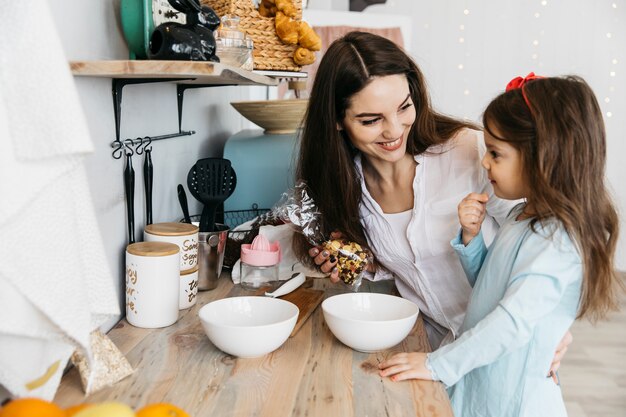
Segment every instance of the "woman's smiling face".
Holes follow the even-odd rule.
[[[388,76],[376,77],[362,90],[355,94],[350,100],[342,126],[354,147],[369,157],[385,161],[394,162],[399,160],[406,154],[406,143],[408,134],[416,118],[415,106],[411,98],[408,82],[405,75],[397,74]]]

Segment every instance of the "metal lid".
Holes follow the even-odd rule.
[[[139,256],[154,257],[168,256],[173,255],[179,253],[179,246],[175,244],[171,243],[163,242],[137,242],[127,246],[126,251],[130,254]]]
[[[145,226],[145,232],[149,234],[163,236],[181,236],[186,235],[193,234],[198,232],[198,226],[189,223],[169,222],[163,223],[158,223]]]

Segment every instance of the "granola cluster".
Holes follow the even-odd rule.
[[[340,279],[346,284],[351,285],[355,283],[367,266],[368,260],[367,251],[362,248],[359,244],[343,239],[336,239],[324,243],[324,248],[337,258],[337,262],[336,266],[338,269]]]

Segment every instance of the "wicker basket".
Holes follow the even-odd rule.
[[[293,56],[298,45],[284,45],[275,33],[275,19],[261,16],[256,9],[252,0],[201,0],[201,3],[209,6],[221,17],[226,14],[236,15],[240,18],[239,26],[254,42],[253,56],[254,60],[254,69],[261,70],[296,71],[300,71],[301,67],[293,62]],[[295,20],[302,20],[302,0],[292,0],[297,10]]]

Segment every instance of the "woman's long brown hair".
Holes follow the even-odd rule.
[[[581,77],[569,76],[561,78],[553,77],[534,80],[523,86],[523,91],[528,101],[527,105],[519,88],[502,94],[493,100],[484,112],[483,121],[485,128],[492,136],[509,143],[521,152],[525,174],[531,193],[527,200],[536,214],[531,222],[532,227],[544,220],[554,218],[560,221],[577,246],[582,259],[583,269],[583,283],[578,318],[587,317],[594,321],[603,317],[610,311],[618,308],[618,291],[623,285],[614,268],[614,257],[618,235],[618,216],[605,185],[606,136],[601,112],[593,91]],[[499,135],[494,135],[493,130],[498,130]]]
[[[394,43],[380,36],[363,32],[351,32],[332,43],[324,55],[317,72],[310,97],[301,137],[299,157],[296,172],[297,179],[306,181],[308,188],[322,215],[322,230],[328,235],[331,231],[338,230],[348,239],[367,246],[366,235],[360,223],[359,206],[362,196],[360,180],[353,161],[356,152],[349,140],[336,128],[343,122],[351,97],[360,91],[375,77],[403,74],[407,77],[411,95],[416,111],[416,120],[409,134],[406,151],[414,155],[425,152],[429,146],[445,142],[461,129],[471,125],[440,114],[432,110],[423,75],[415,63]],[[308,254],[311,245],[299,234],[294,235],[294,251],[303,262],[311,264]]]

